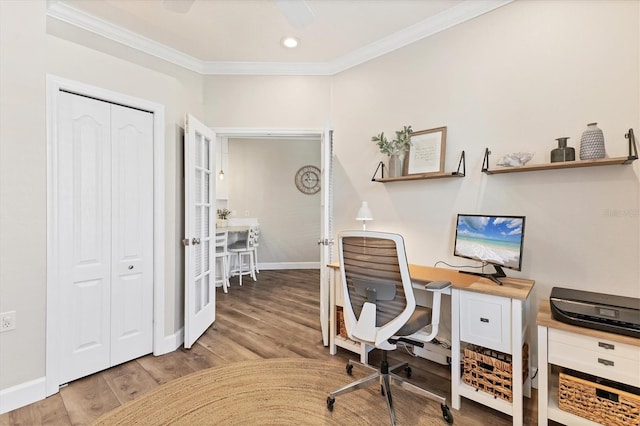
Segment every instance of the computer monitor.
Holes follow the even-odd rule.
[[[457,214],[456,231],[454,246],[454,255],[483,262],[483,266],[490,263],[495,269],[495,273],[480,273],[464,271],[460,272],[483,276],[490,279],[498,284],[502,284],[498,278],[507,277],[502,268],[506,268],[521,271],[522,262],[525,216],[503,216],[468,214]]]

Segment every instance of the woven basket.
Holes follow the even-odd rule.
[[[513,397],[512,380],[512,360],[511,355],[478,346],[472,346],[465,347],[464,355],[463,381],[468,385],[501,399],[511,402]],[[523,383],[528,375],[528,345],[526,342],[523,347]]]
[[[349,339],[344,321],[344,319],[343,308],[338,306],[337,308],[336,306],[336,321],[338,333],[340,336]]]
[[[588,419],[604,425],[614,425],[618,426],[640,425],[640,395],[624,391],[615,387],[617,383],[609,382],[605,385],[564,373],[559,373],[558,403],[559,408],[580,417]]]

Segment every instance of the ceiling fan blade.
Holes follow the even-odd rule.
[[[311,24],[314,20],[314,16],[313,12],[308,5],[306,1],[302,0],[274,0],[277,6],[287,19],[292,26],[297,29],[301,29]]]
[[[186,13],[189,11],[195,0],[163,0],[162,4],[165,9],[178,13]]]

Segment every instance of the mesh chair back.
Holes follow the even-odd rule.
[[[401,259],[407,266],[403,247],[399,255],[397,240],[381,237],[381,233],[371,233],[371,237],[361,232],[354,233],[364,235],[341,236],[340,241],[341,246],[340,261],[344,271],[343,279],[345,280],[348,293],[348,298],[356,318],[359,318],[364,304],[371,296],[367,295],[366,288],[375,289],[376,297],[376,327],[381,327],[400,315],[407,308],[407,301],[403,284],[400,263]]]

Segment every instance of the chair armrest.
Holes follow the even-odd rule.
[[[434,282],[430,282],[425,285],[425,290],[436,292],[440,292],[445,290],[451,287],[451,282],[449,281],[432,281]]]

